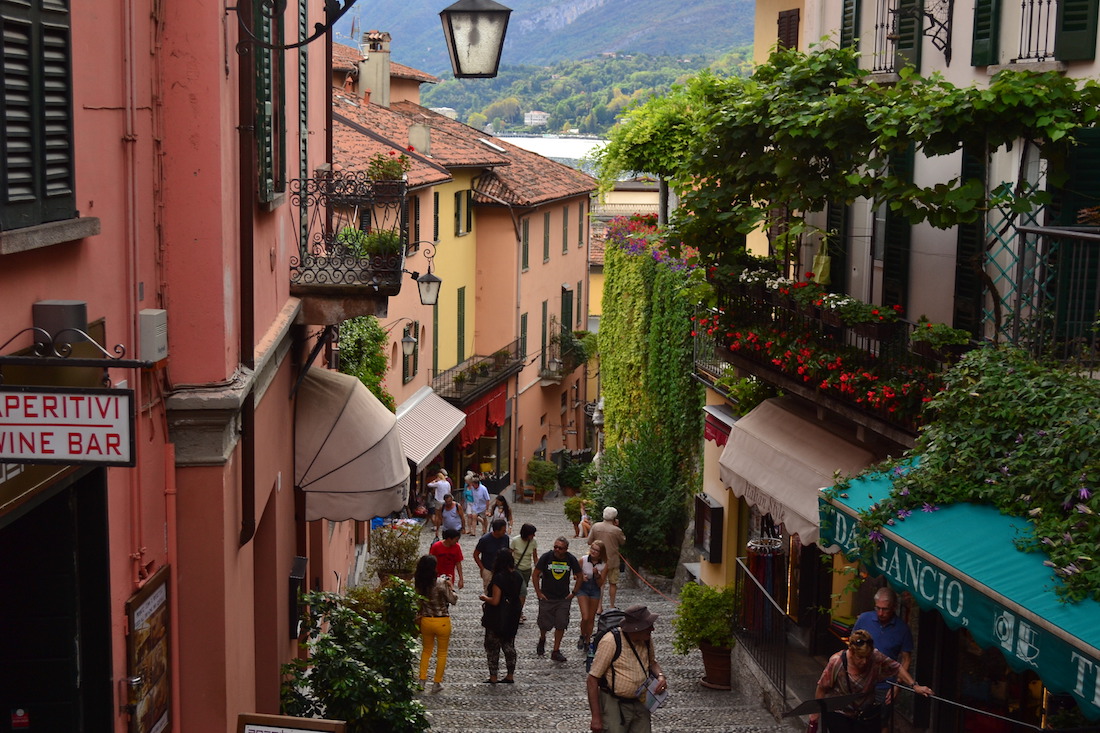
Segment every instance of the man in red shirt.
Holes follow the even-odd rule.
[[[462,567],[463,553],[459,545],[460,531],[456,529],[444,529],[442,534],[443,539],[433,543],[428,553],[437,558],[437,577],[445,575],[453,579],[457,578],[456,588],[462,589],[464,585]]]

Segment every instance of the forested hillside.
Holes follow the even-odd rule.
[[[574,130],[582,133],[603,134],[613,125],[616,117],[630,102],[666,93],[673,84],[707,67],[726,75],[746,75],[751,72],[751,49],[746,47],[716,58],[704,56],[611,55],[583,61],[560,62],[552,66],[506,66],[496,79],[454,80],[423,86],[421,102],[427,107],[454,107],[460,121],[482,129],[489,122],[494,133],[528,131],[560,132]],[[541,110],[551,115],[545,127],[529,128],[524,125],[524,112]]]
[[[561,61],[589,59],[604,53],[639,53],[687,57],[705,54],[714,57],[752,42],[754,2],[748,0],[532,0],[505,0],[504,4],[513,8],[502,61],[510,65],[550,65]],[[352,23],[357,23],[359,32],[373,28],[391,33],[393,59],[441,77],[450,69],[438,14],[451,1],[372,0],[368,3],[360,2],[337,26],[337,41],[356,44],[360,39],[352,37]]]

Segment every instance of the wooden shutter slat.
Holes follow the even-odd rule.
[[[998,63],[999,55],[1000,0],[975,0],[971,66],[985,66]]]
[[[1059,0],[1055,42],[1055,57],[1060,61],[1081,60],[1091,60],[1095,58],[1098,8],[1100,0]]]

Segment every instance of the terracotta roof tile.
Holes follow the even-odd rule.
[[[332,67],[334,70],[347,71],[357,69],[359,61],[364,58],[357,48],[343,44],[335,43],[332,44],[333,52]]]
[[[391,76],[406,79],[428,83],[440,83],[440,78],[427,73],[399,63],[391,61]]]
[[[588,260],[590,265],[603,265],[605,260],[606,226],[598,226],[594,220],[590,228],[590,233],[588,253]]]

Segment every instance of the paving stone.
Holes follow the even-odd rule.
[[[488,674],[480,616],[480,580],[472,558],[476,537],[462,536],[466,587],[459,592],[460,601],[452,610],[452,635],[442,691],[435,693],[427,691],[420,695],[431,717],[434,731],[457,733],[493,731],[523,731],[527,733],[579,733],[590,730],[585,684],[584,653],[575,648],[579,624],[579,608],[573,604],[571,621],[561,645],[568,662],[551,662],[552,635],[548,635],[547,656],[540,658],[535,655],[537,599],[531,593],[527,605],[528,622],[520,627],[516,640],[517,655],[516,684],[484,684]],[[656,653],[669,680],[670,694],[667,704],[652,716],[655,733],[776,733],[801,729],[774,719],[756,699],[737,691],[715,691],[698,684],[703,676],[701,654],[677,655],[672,651],[670,620],[677,602],[639,583],[637,588],[621,584],[616,598],[620,609],[642,602],[661,617],[654,632]],[[548,551],[557,536],[567,536],[575,555],[584,554],[585,540],[572,538],[572,526],[564,517],[561,498],[547,497],[546,501],[512,506],[515,528],[528,521],[537,527],[540,552]],[[434,537],[429,525],[421,534],[422,549],[426,552]],[[500,675],[504,674],[502,657]]]

